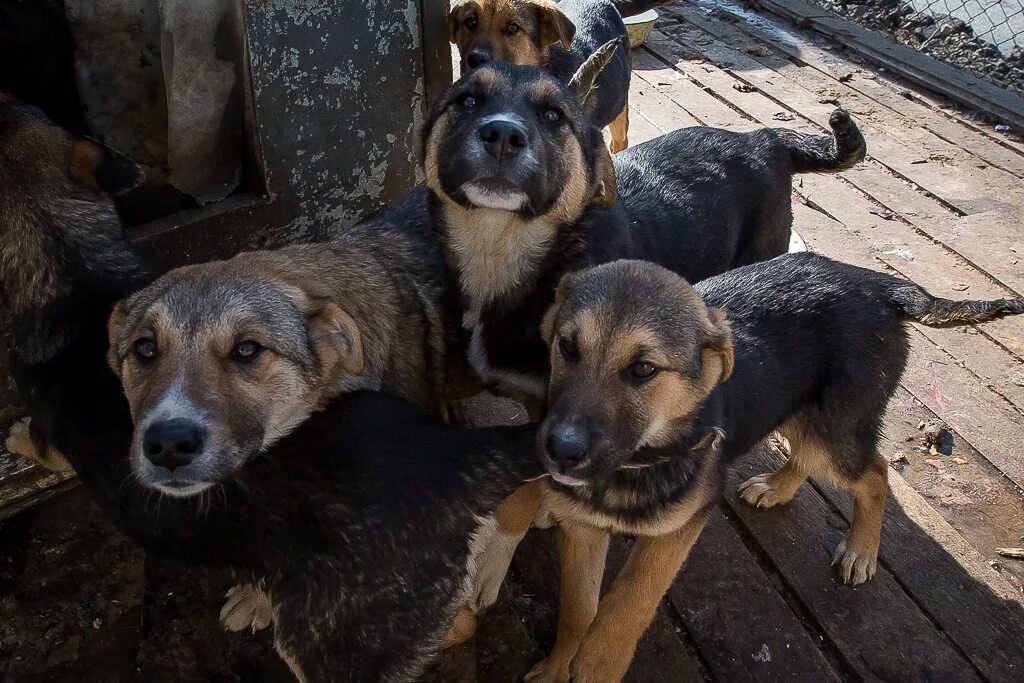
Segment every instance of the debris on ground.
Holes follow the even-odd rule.
[[[922,421],[917,428],[923,432],[923,449],[931,455],[941,455],[951,456],[955,443],[954,438],[952,433],[946,425],[940,422],[926,422]]]
[[[837,80],[841,83],[847,83],[853,80],[854,75],[853,72],[846,72],[839,76]]]
[[[996,548],[996,553],[1002,556],[1016,559],[1020,559],[1024,560],[1024,547],[1008,547],[1004,548]]]
[[[898,470],[901,470],[904,465],[908,463],[908,458],[905,452],[897,449],[888,459],[889,464]]]
[[[748,84],[741,83],[737,83],[733,85],[734,89],[742,93],[749,93],[756,92],[757,88]]]
[[[796,119],[796,117],[793,113],[782,111],[784,112],[778,112],[773,115],[773,119],[779,121],[792,121]]]
[[[876,207],[869,208],[869,213],[876,215],[886,220],[890,221],[896,219],[896,214],[892,211],[888,209]]]
[[[742,51],[756,57],[767,57],[771,56],[771,51],[766,46],[756,43],[743,46]]]
[[[1007,125],[999,124],[995,126],[995,130],[998,132],[1009,132],[1011,128]]]

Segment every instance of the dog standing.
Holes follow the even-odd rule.
[[[836,171],[854,164],[865,156],[864,138],[846,113],[838,109],[830,119],[835,137],[807,135],[784,129],[764,129],[745,134],[704,127],[677,130],[611,157],[581,104],[593,92],[596,76],[617,48],[606,44],[566,83],[536,67],[489,63],[460,78],[434,105],[424,130],[424,159],[432,220],[458,284],[464,327],[471,336],[468,359],[487,386],[521,401],[538,417],[543,406],[548,368],[547,351],[539,327],[563,273],[621,258],[641,258],[657,262],[694,281],[787,252],[791,230],[791,179],[794,173]]]
[[[832,561],[844,582],[853,586],[871,578],[875,571],[886,492],[887,464],[876,450],[885,408],[896,389],[908,357],[907,321],[933,326],[967,325],[1024,313],[1024,300],[952,301],[936,298],[911,282],[803,252],[734,270],[691,286],[674,273],[648,262],[619,261],[566,277],[544,326],[551,347],[550,409],[538,437],[538,451],[552,481],[543,501],[558,524],[562,585],[558,637],[552,653],[527,676],[528,681],[618,681],[625,675],[638,641],[704,525],[723,488],[723,466],[778,429],[791,443],[791,457],[777,472],[755,476],[739,487],[743,501],[767,508],[790,501],[807,476],[820,477],[854,492],[854,518]],[[638,535],[630,557],[606,596],[598,600],[610,532]]]

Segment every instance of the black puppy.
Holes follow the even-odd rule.
[[[274,605],[276,647],[301,681],[414,680],[439,648],[456,612],[467,602],[475,569],[474,554],[492,524],[483,517],[520,482],[537,472],[533,427],[460,430],[384,394],[359,393],[342,396],[264,453],[250,452],[248,465],[228,479],[212,482],[206,495],[177,498],[159,495],[136,480],[129,459],[133,426],[122,388],[106,363],[107,319],[116,301],[152,280],[126,237],[103,187],[134,178],[131,165],[87,141],[74,141],[34,109],[0,96],[0,210],[6,257],[0,261],[0,282],[5,312],[13,322],[11,370],[42,436],[64,453],[87,488],[122,531],[154,551],[199,564],[228,566],[245,582],[259,581]]]
[[[542,401],[549,362],[538,327],[563,273],[620,258],[640,258],[658,263],[694,281],[787,252],[791,229],[791,179],[794,173],[838,171],[863,159],[866,144],[847,113],[839,109],[830,118],[835,138],[767,128],[744,134],[704,127],[674,131],[612,157],[582,107],[614,45],[607,45],[579,69],[568,85],[539,68],[494,63],[477,69],[455,83],[433,106],[423,138],[431,217],[459,283],[464,328],[473,336],[468,357],[486,384],[537,409]]]

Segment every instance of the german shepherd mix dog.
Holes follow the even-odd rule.
[[[521,481],[538,473],[535,427],[465,430],[453,427],[407,402],[384,394],[359,391],[342,395],[285,436],[297,412],[317,404],[319,391],[337,379],[337,364],[350,374],[355,346],[333,309],[293,308],[292,290],[267,290],[265,301],[227,311],[229,321],[195,320],[195,327],[174,327],[179,311],[169,303],[129,342],[129,356],[115,363],[128,381],[131,402],[107,363],[107,319],[116,302],[152,281],[126,237],[104,188],[120,189],[138,180],[134,166],[91,142],[73,140],[34,109],[0,95],[0,226],[4,247],[0,264],[0,286],[12,344],[12,373],[29,406],[34,433],[65,454],[85,485],[122,531],[153,550],[185,561],[230,567],[241,580],[262,585],[273,609],[276,647],[301,681],[413,681],[439,648],[472,586],[477,547],[494,523],[483,519]],[[202,403],[139,440],[133,437],[131,408],[143,406],[133,391],[166,374],[162,356],[177,354],[197,337],[216,347],[220,355],[203,361],[225,384],[210,389],[219,401],[227,390],[235,392],[231,403]],[[182,403],[197,400],[185,383],[170,381]],[[203,336],[207,327],[240,335]],[[114,329],[123,332],[125,315],[117,315]],[[181,380],[192,360],[182,357]],[[268,328],[265,312],[280,316]],[[249,325],[233,328],[231,315]],[[175,407],[164,400],[149,409]]]
[[[621,258],[640,258],[656,262],[694,281],[787,252],[791,225],[791,179],[794,173],[835,171],[852,165],[865,156],[865,142],[848,114],[839,109],[830,118],[836,138],[807,135],[784,129],[764,129],[745,134],[703,127],[678,130],[611,157],[581,105],[593,90],[595,77],[616,47],[609,43],[583,65],[568,85],[539,68],[498,63],[487,64],[461,78],[434,104],[423,135],[425,167],[432,221],[458,283],[465,330],[470,334],[469,360],[487,386],[524,402],[537,417],[543,404],[548,368],[547,352],[539,325],[563,273]]]
[[[448,19],[449,39],[459,48],[462,73],[495,61],[543,67],[566,82],[588,58],[610,40],[619,40],[618,46],[608,65],[597,78],[595,95],[586,103],[586,113],[599,128],[609,127],[611,135],[611,152],[618,152],[628,147],[628,95],[631,71],[627,31],[621,17],[642,12],[659,3],[623,2],[616,3],[606,0],[459,0],[451,7]],[[644,5],[635,10],[631,5]]]
[[[1024,300],[952,301],[933,297],[912,282],[801,252],[731,271],[692,286],[671,271],[644,261],[619,261],[566,277],[544,325],[551,348],[550,408],[538,437],[538,451],[552,481],[544,501],[558,525],[562,594],[557,641],[550,656],[533,669],[527,681],[619,681],[626,672],[638,642],[721,493],[724,466],[777,429],[791,442],[790,460],[776,472],[755,476],[740,487],[739,495],[752,506],[769,507],[790,501],[807,476],[820,477],[854,492],[854,518],[832,561],[845,583],[855,585],[870,579],[875,572],[886,491],[887,463],[876,451],[884,410],[904,371],[909,349],[905,327],[908,320],[935,327],[974,324],[1024,312]],[[610,531],[638,535],[632,553],[607,595],[598,601]]]

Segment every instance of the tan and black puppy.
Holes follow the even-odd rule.
[[[652,260],[694,281],[787,252],[792,224],[791,193],[793,173],[834,171],[855,164],[865,153],[864,139],[848,114],[839,109],[830,118],[835,136],[807,135],[784,129],[764,129],[743,133],[700,127],[677,130],[611,157],[581,104],[595,91],[595,78],[616,48],[612,42],[599,50],[566,84],[540,68],[493,62],[466,74],[439,99],[431,111],[424,134],[424,155],[431,224],[438,232],[448,262],[457,279],[464,328],[471,337],[468,358],[483,381],[494,390],[523,401],[535,416],[542,413],[548,369],[547,349],[539,329],[563,273],[622,258]]]
[[[587,113],[598,127],[608,126],[611,134],[610,150],[615,153],[628,147],[628,93],[631,73],[627,32],[621,17],[644,11],[650,3],[614,2],[603,0],[457,0],[451,8],[448,19],[449,39],[459,49],[463,73],[494,61],[543,67],[566,82],[585,61],[610,40],[620,41],[607,67],[597,78],[595,95],[587,103]],[[635,9],[631,5],[645,5]]]
[[[103,319],[113,300],[148,278],[137,256],[123,246],[124,232],[111,197],[132,189],[143,181],[142,169],[127,158],[93,140],[71,137],[35,108],[0,93],[0,233],[4,237],[0,263],[0,307],[4,308],[6,331],[13,369],[46,361],[90,334],[70,312],[82,309],[104,310]],[[56,427],[40,415],[35,422],[27,419],[13,425],[6,443],[8,451],[33,460],[51,470],[68,470],[70,465],[48,438]],[[111,272],[121,278],[121,287],[108,291]],[[46,400],[44,396],[26,396],[31,413],[34,399]]]
[[[777,429],[791,442],[791,457],[779,471],[755,477],[740,486],[740,497],[754,506],[769,507],[790,501],[807,476],[819,477],[853,491],[854,518],[833,559],[843,582],[854,586],[875,574],[886,491],[887,464],[876,450],[885,408],[900,380],[910,351],[905,328],[908,321],[934,326],[966,325],[1024,313],[1024,300],[952,301],[935,298],[913,283],[804,252],[734,270],[691,286],[676,274],[648,262],[619,261],[566,277],[544,325],[551,347],[550,408],[538,435],[538,452],[551,478],[542,500],[558,525],[562,594],[557,641],[551,654],[528,674],[527,681],[618,681],[625,675],[638,641],[699,534],[723,484],[722,465],[743,454]],[[606,596],[598,599],[609,533],[636,534],[637,540],[629,559]]]
[[[172,271],[117,306],[110,320],[110,365],[122,380],[136,426],[131,454],[137,477],[170,495],[192,495],[234,474],[248,455],[268,448],[340,393],[358,390],[386,390],[440,415],[448,403],[445,370],[446,333],[440,306],[439,284],[426,275],[414,242],[400,231],[373,221],[352,227],[322,243],[291,245],[275,251],[245,252],[229,260],[189,266]]]

